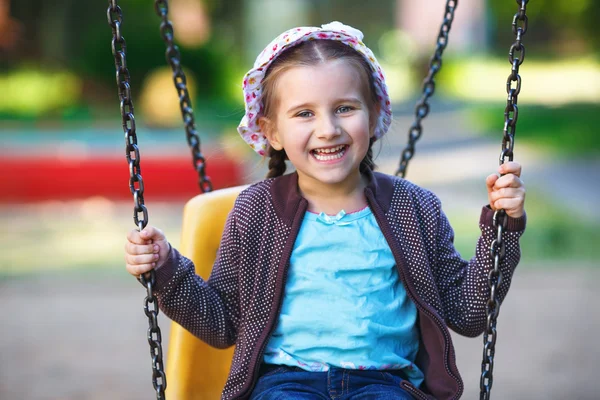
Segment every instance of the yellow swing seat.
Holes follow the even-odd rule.
[[[200,340],[176,323],[172,321],[167,357],[166,373],[167,379],[166,398],[181,400],[206,400],[219,399],[229,371],[234,347],[223,350],[211,347]],[[247,186],[237,186],[199,195],[188,201],[184,209],[180,252],[194,262],[197,274],[207,280],[211,272],[227,217],[238,195]]]

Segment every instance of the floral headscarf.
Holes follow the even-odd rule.
[[[276,38],[259,54],[252,69],[243,78],[243,89],[245,105],[245,113],[237,129],[242,138],[260,155],[265,155],[268,144],[267,139],[258,126],[258,119],[262,114],[262,81],[271,63],[285,50],[308,40],[334,40],[339,41],[351,47],[364,57],[371,67],[377,96],[381,106],[374,133],[374,138],[378,139],[386,133],[390,126],[392,114],[391,105],[383,72],[372,52],[362,41],[363,35],[361,31],[336,21],[319,27],[299,27],[288,30]]]

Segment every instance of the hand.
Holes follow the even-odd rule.
[[[521,217],[524,213],[525,187],[520,177],[521,173],[521,165],[516,162],[508,162],[501,165],[498,170],[499,174],[505,174],[501,176],[494,174],[487,177],[486,182],[490,207],[495,211],[503,208],[508,216],[515,218]]]
[[[169,254],[170,248],[169,244],[163,232],[155,227],[148,226],[140,232],[134,229],[128,233],[125,248],[125,252],[126,268],[129,273],[137,277],[153,269],[162,266],[167,259]]]

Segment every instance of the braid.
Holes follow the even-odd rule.
[[[285,150],[276,150],[270,146],[269,148],[268,155],[270,158],[268,166],[269,170],[267,174],[267,178],[273,178],[281,176],[285,173],[287,167],[285,162],[287,159],[287,155]]]

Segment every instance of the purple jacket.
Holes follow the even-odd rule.
[[[235,346],[231,369],[222,395],[222,399],[245,399],[249,397],[256,382],[265,347],[278,319],[291,252],[308,204],[298,192],[296,173],[255,183],[240,194],[227,220],[220,247],[210,278],[206,282],[195,274],[193,263],[173,249],[168,262],[157,270],[157,295],[160,307],[167,316],[210,345],[220,348]],[[460,334],[474,337],[483,333],[486,321],[486,303],[489,296],[488,275],[494,264],[488,248],[497,234],[492,224],[493,211],[488,207],[483,208],[480,220],[481,236],[478,241],[475,256],[469,261],[463,260],[453,246],[453,232],[436,196],[430,192],[402,179],[379,173],[370,173],[365,195],[396,260],[398,272],[408,294],[418,308],[421,343],[417,364],[425,374],[424,384],[418,391],[407,382],[405,389],[418,398],[458,399],[463,391],[463,384],[455,362],[455,353],[447,326]],[[509,218],[505,240],[507,252],[502,268],[503,278],[498,294],[502,300],[509,288],[513,272],[520,258],[519,239],[525,227],[525,216],[517,219]]]

